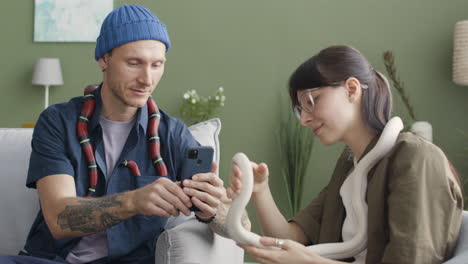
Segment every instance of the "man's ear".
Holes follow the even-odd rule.
[[[345,86],[347,90],[347,92],[348,98],[350,102],[353,102],[360,98],[362,93],[362,88],[358,79],[354,77],[349,77],[345,82]]]
[[[105,54],[99,58],[98,62],[99,66],[103,72],[107,69],[108,62],[108,58],[107,54]]]

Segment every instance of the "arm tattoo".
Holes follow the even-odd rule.
[[[210,229],[217,234],[227,238],[231,238],[227,231],[226,226],[226,219],[228,211],[229,211],[232,200],[228,200],[221,203],[216,214],[216,215],[215,219],[211,222],[209,224]],[[248,217],[247,211],[244,211],[244,213],[242,216],[242,220],[241,218],[242,225],[246,230],[250,230],[251,228],[251,223]]]
[[[63,211],[58,215],[57,222],[62,229],[69,229],[72,231],[79,231],[85,233],[94,233],[102,231],[127,219],[117,210],[122,207],[122,202],[117,199],[121,194],[117,194],[98,198],[73,198],[79,204],[73,205],[67,205]]]

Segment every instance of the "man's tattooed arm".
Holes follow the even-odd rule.
[[[67,230],[84,233],[83,235],[102,231],[123,221],[132,215],[122,209],[123,206],[122,199],[123,194],[116,194],[98,198],[72,198],[74,205],[67,205],[63,211],[58,214],[57,221],[58,226],[63,230]]]

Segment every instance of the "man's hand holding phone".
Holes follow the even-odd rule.
[[[188,161],[184,166],[182,176],[182,184],[184,192],[191,198],[191,203],[199,210],[195,210],[197,216],[203,219],[209,219],[215,215],[221,202],[219,201],[226,195],[222,180],[216,175],[217,164],[213,160],[212,148],[206,147],[199,147],[188,150]],[[211,166],[207,167],[207,163]],[[196,152],[199,155],[195,155]]]
[[[152,183],[138,189],[128,192],[131,202],[132,207],[136,213],[146,215],[157,215],[165,217],[175,216],[179,216],[179,211],[188,216],[190,213],[189,208],[193,205],[190,200],[190,197],[185,193],[182,190],[176,183],[165,177],[162,177]]]

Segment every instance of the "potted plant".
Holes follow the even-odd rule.
[[[291,214],[294,215],[301,209],[301,203],[304,186],[304,181],[312,152],[314,141],[314,137],[310,130],[304,126],[300,125],[299,121],[292,111],[287,111],[287,113],[282,112],[279,127],[278,137],[280,162],[282,177],[285,183],[286,187],[287,196]],[[281,109],[288,109],[288,107],[281,107]]]
[[[188,124],[193,124],[201,122],[212,118],[214,114],[218,108],[223,106],[226,98],[224,94],[224,87],[219,87],[213,96],[203,96],[199,95],[195,89],[187,90],[183,95],[183,102],[180,111],[182,115],[182,119]]]
[[[400,96],[408,112],[408,113],[412,120],[412,123],[409,130],[425,138],[430,141],[432,141],[432,127],[430,123],[426,121],[419,121],[416,117],[415,112],[411,104],[408,96],[405,91],[403,82],[401,81],[396,72],[395,59],[392,51],[388,50],[383,53],[383,57],[386,70],[392,82],[393,86]]]

